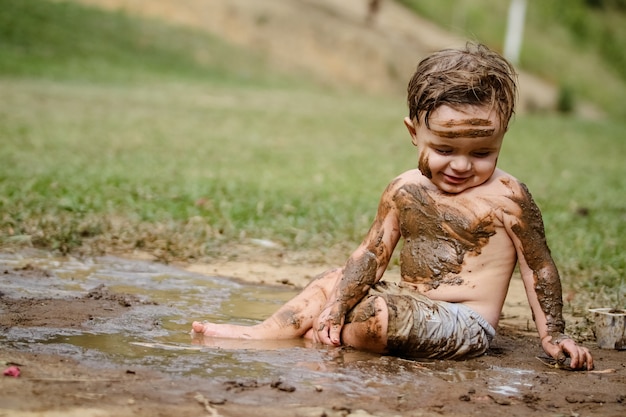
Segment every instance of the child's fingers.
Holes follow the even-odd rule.
[[[317,329],[315,338],[317,342],[322,343],[327,345],[338,346],[341,344],[341,334],[342,324],[332,324],[332,320],[328,320],[325,322],[320,323]]]
[[[316,334],[316,341],[323,344],[329,345],[333,345],[333,344],[331,340],[331,327],[328,322],[322,322],[317,329]]]
[[[585,367],[586,364],[586,370],[591,370],[593,369],[592,365],[589,364],[588,360],[591,361],[591,360],[587,358],[587,356],[584,351],[577,353],[577,360],[574,362],[573,360],[573,367],[577,369]]]
[[[570,354],[571,358],[571,364],[572,368],[577,369],[581,369],[586,365],[587,370],[593,370],[593,359],[590,353],[587,348],[577,346]]]
[[[562,343],[562,347],[563,351],[567,353],[571,360],[570,366],[574,369],[583,369],[586,365],[587,370],[593,370],[593,359],[591,354],[586,347],[579,346],[572,340],[567,340]]]
[[[340,325],[332,325],[334,326],[331,326],[329,337],[330,335],[330,342],[335,346],[339,346],[341,343],[341,330],[342,326]]]

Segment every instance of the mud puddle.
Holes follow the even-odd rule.
[[[221,384],[224,396],[238,394],[230,399],[241,404],[277,407],[277,394],[267,394],[264,387],[278,388],[300,404],[318,403],[322,395],[329,396],[327,401],[343,404],[351,399],[360,404],[367,397],[369,407],[399,410],[409,407],[429,407],[438,413],[445,409],[462,411],[469,402],[483,408],[486,404],[507,405],[518,404],[540,408],[540,392],[555,381],[567,381],[577,403],[585,403],[584,385],[573,389],[585,377],[594,379],[583,384],[600,383],[602,378],[613,378],[615,395],[599,389],[609,402],[623,410],[624,375],[621,368],[610,374],[589,375],[548,370],[534,357],[539,351],[536,338],[504,332],[484,357],[468,361],[412,361],[360,352],[349,349],[313,345],[302,340],[280,341],[193,340],[189,334],[192,320],[253,324],[268,316],[299,291],[293,287],[252,284],[223,277],[208,276],[156,263],[109,257],[82,260],[41,255],[33,256],[0,254],[0,346],[11,351],[32,355],[69,357],[94,369],[125,369],[133,375],[140,370],[155,371],[173,379],[188,378],[213,386]],[[618,367],[623,358],[618,352],[606,353],[608,366]],[[548,405],[571,404],[557,391],[552,392]],[[602,369],[602,357],[597,365]]]

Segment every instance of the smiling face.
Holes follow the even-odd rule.
[[[495,111],[488,107],[467,106],[454,108],[447,105],[441,105],[430,114],[428,121],[421,119],[419,124],[406,117],[405,123],[412,137],[412,141],[419,151],[419,169],[436,186],[444,192],[456,194],[485,183],[491,176],[495,170],[505,130]]]

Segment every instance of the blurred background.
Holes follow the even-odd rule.
[[[529,111],[552,109],[593,117],[604,115],[624,117],[626,113],[624,101],[626,72],[626,2],[622,0],[552,0],[548,2],[532,0],[441,0],[434,3],[421,0],[269,0],[261,2],[249,0],[75,0],[75,2],[133,16],[146,17],[210,33],[228,42],[264,56],[272,66],[291,72],[313,76],[316,80],[337,87],[352,87],[372,92],[403,93],[406,82],[418,59],[431,51],[447,47],[457,47],[468,40],[481,42],[508,55],[521,71],[521,108]],[[11,35],[10,26],[19,24],[10,13],[43,7],[42,2],[27,0],[20,6],[5,0],[4,25],[5,48],[20,39],[5,39]],[[211,49],[195,48],[195,60],[207,62]],[[38,30],[34,26],[23,30]]]

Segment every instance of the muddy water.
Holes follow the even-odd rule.
[[[44,273],[35,280],[6,272],[0,275],[0,289],[4,298],[52,298],[74,300],[103,284],[112,292],[130,294],[143,301],[122,309],[122,313],[109,318],[93,318],[79,328],[29,327],[10,327],[1,333],[0,344],[30,352],[64,354],[96,366],[147,367],[175,375],[188,375],[227,380],[251,379],[264,381],[280,379],[287,383],[313,386],[322,384],[346,395],[379,394],[387,388],[428,384],[430,377],[449,382],[463,381],[488,376],[489,392],[508,396],[518,394],[533,383],[534,371],[490,366],[479,361],[450,363],[445,361],[419,362],[379,356],[347,349],[312,346],[301,340],[273,342],[214,340],[195,341],[189,336],[190,322],[197,319],[252,325],[269,315],[297,292],[290,288],[244,284],[227,278],[206,276],[159,264],[108,257],[86,260],[34,257],[0,254],[0,272],[28,267]]]

